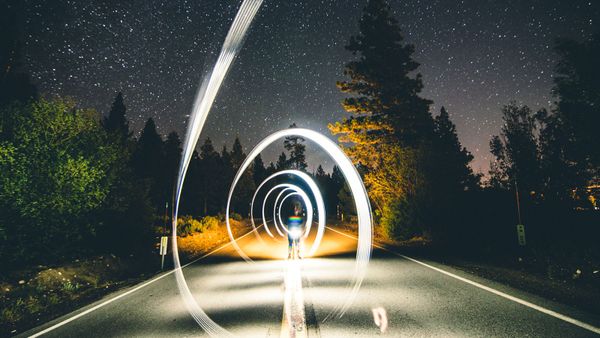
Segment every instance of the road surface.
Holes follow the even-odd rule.
[[[259,240],[251,233],[238,240],[239,246],[256,260],[252,265],[240,260],[230,244],[183,268],[186,279],[199,304],[213,320],[237,336],[248,337],[370,337],[377,336],[400,337],[594,337],[600,334],[600,319],[596,316],[525,293],[436,263],[419,260],[375,248],[367,276],[352,307],[340,318],[325,318],[349,296],[348,286],[353,273],[356,239],[327,228],[318,257],[291,262],[286,260],[287,241]],[[188,313],[179,294],[174,274],[169,272],[148,281],[110,295],[95,303],[27,332],[21,336],[68,337],[196,337],[206,335]]]

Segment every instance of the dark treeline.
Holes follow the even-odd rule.
[[[510,101],[502,110],[504,128],[489,142],[494,159],[486,181],[469,167],[473,157],[461,144],[447,109],[431,114],[431,101],[421,96],[423,85],[418,63],[412,57],[415,47],[404,42],[403,35],[385,0],[369,0],[359,24],[359,33],[351,38],[346,48],[356,57],[345,65],[345,80],[336,84],[347,96],[342,105],[351,117],[329,125],[362,175],[372,203],[377,232],[394,240],[425,239],[438,247],[482,257],[486,254],[496,257],[529,255],[545,269],[553,270],[552,261],[559,267],[600,262],[599,248],[593,241],[599,237],[600,214],[595,210],[600,166],[600,111],[600,39],[598,35],[587,41],[558,40],[554,49],[559,55],[553,91],[555,106],[537,111]],[[165,223],[164,214],[170,214],[173,190],[181,154],[181,139],[175,131],[161,136],[153,119],[147,120],[138,138],[134,136],[129,126],[125,98],[118,93],[109,112],[103,115],[65,98],[42,98],[22,68],[18,35],[10,12],[2,15],[0,102],[0,252],[3,267],[26,263],[55,262],[68,257],[101,252],[127,253],[151,251],[156,227]],[[180,207],[180,215],[202,216],[223,214],[231,180],[246,157],[238,137],[227,147],[203,138],[190,162]],[[282,151],[275,162],[266,164],[259,155],[239,181],[231,211],[246,218],[255,189],[270,173],[289,168],[307,171],[305,141],[300,137],[282,139]],[[320,165],[312,175],[323,192],[328,216],[352,220],[353,201],[338,167],[327,173]],[[526,225],[527,246],[519,249],[515,225],[520,222]],[[517,213],[517,194],[521,212]]]
[[[529,262],[543,269],[573,271],[575,266],[585,267],[586,271],[600,263],[600,253],[595,240],[600,236],[600,214],[596,212],[600,173],[600,132],[600,68],[597,62],[600,57],[600,36],[596,35],[588,41],[556,40],[555,51],[559,55],[553,91],[556,103],[550,112],[544,109],[537,112],[511,102],[502,108],[504,125],[499,136],[493,137],[490,143],[491,151],[495,157],[487,180],[473,173],[469,165],[473,157],[460,143],[448,112],[443,107],[437,117],[430,113],[431,101],[420,96],[423,85],[418,69],[419,65],[412,57],[414,46],[404,42],[402,33],[385,0],[372,0],[365,6],[358,32],[345,47],[357,57],[345,65],[346,80],[338,83],[339,90],[349,95],[342,104],[351,117],[329,126],[330,130],[337,135],[362,173],[373,205],[378,231],[393,239],[406,240],[416,237],[424,237],[435,245],[475,257],[503,257],[528,256]],[[518,247],[516,224],[525,223],[527,243],[525,247]],[[517,205],[517,193],[520,201],[520,216]]]

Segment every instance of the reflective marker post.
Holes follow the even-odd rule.
[[[164,258],[167,252],[168,241],[168,237],[166,236],[162,236],[161,239],[160,246],[161,264],[161,270],[163,269],[164,265]]]

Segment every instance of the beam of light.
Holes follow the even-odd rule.
[[[277,219],[277,214],[276,212],[278,203],[283,193],[287,191],[294,190],[293,188],[289,187],[281,190],[277,195],[274,202],[273,211],[273,221],[275,225],[277,231],[282,237],[285,236],[284,232],[288,233],[286,228],[285,230],[285,226],[280,217],[279,220],[279,224],[278,226]],[[281,231],[280,229],[279,225],[280,227],[281,225]]]
[[[308,131],[317,135],[321,138],[329,140],[329,149],[337,149],[341,155],[350,161],[346,156],[336,144],[321,134],[307,129],[297,128],[290,128],[275,133],[262,140],[250,153],[246,158],[240,167],[232,183],[228,197],[226,211],[226,221],[228,233],[233,246],[244,260],[251,261],[249,257],[243,253],[235,241],[229,221],[229,214],[230,204],[233,193],[241,175],[247,168],[253,159],[266,147],[280,138],[286,136],[291,132],[301,130]],[[317,204],[317,213],[319,218],[317,234],[309,252],[308,256],[314,256],[320,244],[325,230],[326,216],[324,201],[319,189],[314,180],[306,173],[299,170],[290,169],[277,172],[271,175],[264,180],[255,191],[255,195],[267,181],[281,175],[294,175],[300,178],[307,184],[313,195]],[[371,241],[370,237],[371,231],[370,205],[368,205],[369,219],[369,239],[368,251],[370,256],[370,250]],[[268,229],[264,212],[264,203],[263,201],[262,218],[266,229]],[[312,224],[307,224],[309,230]],[[309,233],[305,232],[305,239]],[[268,196],[272,190],[266,195],[265,200]],[[253,208],[253,204],[251,204],[251,211]],[[350,162],[351,167],[355,170]],[[358,176],[359,181],[361,176]],[[277,219],[274,219],[275,224]],[[362,180],[360,184],[362,187]]]
[[[325,228],[326,216],[323,198],[317,185],[311,176],[299,170],[291,169],[284,170],[274,173],[265,179],[256,189],[251,201],[250,209],[251,211],[251,220],[254,231],[256,231],[256,227],[253,216],[254,203],[258,193],[265,184],[277,176],[286,175],[294,175],[302,179],[309,187],[314,197],[317,204],[317,212],[319,219],[319,231],[321,234],[321,238]],[[267,224],[264,209],[266,200],[270,194],[275,189],[271,189],[265,196],[265,199],[263,200],[262,213],[263,224],[268,234],[272,237],[274,237],[270,231]]]
[[[304,301],[302,285],[302,278],[300,261],[297,259],[287,261],[284,279],[284,301],[282,327],[280,333],[280,337],[308,337],[308,330],[307,330]]]
[[[180,199],[185,176],[194,150],[211,107],[226,74],[242,46],[247,31],[263,1],[261,0],[244,0],[241,5],[229,30],[216,63],[209,76],[205,78],[196,96],[183,146],[183,151],[178,173],[177,183],[174,198],[174,204],[172,222],[172,234],[174,267],[178,288],[188,310],[196,322],[211,336],[232,336],[229,332],[210,319],[197,303],[190,291],[183,274],[177,248],[177,218]]]
[[[355,270],[353,275],[352,286],[350,293],[343,304],[332,311],[331,316],[342,316],[353,302],[365,276],[372,249],[372,217],[370,204],[366,190],[358,172],[350,160],[335,142],[315,131],[302,128],[289,128],[271,134],[258,143],[247,156],[234,177],[228,196],[226,210],[226,220],[230,237],[232,244],[244,259],[251,260],[240,249],[233,237],[229,223],[229,212],[232,196],[238,181],[257,155],[269,145],[282,138],[290,136],[299,136],[312,141],[324,150],[335,162],[342,172],[350,189],[356,207],[358,222],[358,240],[356,256]],[[315,244],[321,241],[322,233],[317,233]],[[314,244],[309,255],[314,255],[313,250],[317,250]]]
[[[283,187],[284,188],[282,191],[294,190],[297,191],[301,190],[298,186],[291,184],[279,184],[270,189],[265,196],[263,200],[261,211],[262,211],[262,217],[263,225],[268,228],[267,222],[266,220],[265,211],[266,203],[271,193],[276,190]],[[273,222],[277,228],[277,224],[275,216],[274,215]],[[285,235],[277,229],[277,230],[282,237]],[[277,202],[276,200],[274,203],[274,210],[275,210]],[[273,237],[272,235],[271,233],[271,237]]]
[[[286,183],[282,183],[271,188],[266,194],[263,200],[262,207],[262,219],[264,227],[269,235],[273,238],[275,238],[269,229],[266,219],[265,212],[266,203],[268,199],[272,192],[278,189],[285,188],[280,191],[284,192],[287,191],[292,190],[296,193],[302,198],[305,205],[310,206],[310,211],[308,207],[307,208],[308,218],[312,223],[314,210],[312,208],[312,204],[307,194],[299,187],[293,184]],[[306,228],[305,232],[310,232],[310,224]],[[286,237],[286,235],[278,230],[281,237]],[[282,227],[287,234],[285,226],[281,220]],[[257,231],[257,229],[253,223],[253,231]],[[277,206],[277,201],[274,204],[274,211]],[[275,217],[273,220],[276,225],[277,225]],[[324,216],[325,215],[319,215],[319,217]],[[263,182],[269,181],[268,179]],[[251,209],[253,206],[251,204]]]
[[[307,220],[302,234],[305,238],[310,231],[310,226],[312,222],[313,215],[313,211],[312,204],[310,200],[306,194],[301,190],[290,193],[286,194],[281,200],[279,204],[278,211],[279,220],[286,233],[289,235],[289,230],[284,224],[281,218],[281,209],[285,200],[290,197],[296,195],[300,196],[305,204],[307,212]]]

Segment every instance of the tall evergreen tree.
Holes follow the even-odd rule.
[[[37,89],[30,79],[29,75],[23,71],[22,62],[22,42],[19,37],[22,35],[22,28],[18,24],[24,13],[25,2],[19,1],[8,1],[8,3],[4,4],[0,13],[0,54],[0,107],[15,101],[25,103],[31,99],[34,99],[38,97]]]
[[[118,92],[113,103],[110,111],[107,117],[103,117],[103,125],[105,129],[109,133],[114,135],[122,142],[126,141],[131,135],[129,128],[129,124],[126,115],[126,107],[124,103],[122,92]]]
[[[416,216],[424,214],[407,210],[399,211],[403,217],[392,217],[399,207],[425,209],[430,201],[431,193],[429,180],[433,163],[428,157],[434,133],[433,119],[429,111],[430,101],[419,96],[423,87],[421,75],[416,72],[419,65],[412,57],[414,46],[405,43],[397,21],[392,15],[387,0],[368,0],[360,20],[358,35],[351,37],[350,42],[345,48],[358,58],[347,63],[344,72],[350,80],[337,83],[338,87],[342,92],[351,95],[343,101],[344,109],[353,115],[349,118],[328,126],[331,132],[339,137],[339,142],[347,144],[346,150],[362,172],[372,202],[381,218],[395,222],[384,226],[399,229],[403,227],[426,228],[425,220]],[[385,233],[409,233],[394,230]]]
[[[237,136],[234,141],[233,145],[232,146],[232,150],[230,154],[233,167],[236,170],[240,167],[246,156],[247,155],[243,152],[243,148],[239,139],[239,136]]]
[[[275,167],[277,170],[281,170],[288,169],[288,167],[289,163],[286,155],[285,152],[282,152],[279,156],[277,161],[275,165]]]
[[[182,152],[181,141],[177,132],[173,132],[169,133],[164,143],[164,164],[165,174],[164,181],[166,185],[165,188],[165,196],[171,205],[176,179]]]
[[[221,208],[221,198],[223,186],[215,177],[219,171],[221,165],[219,155],[214,148],[211,139],[207,138],[201,147],[200,156],[200,173],[199,171],[201,185],[196,188],[202,191],[202,202],[201,200],[204,215],[211,214],[213,215],[219,212]]]
[[[600,124],[600,68],[597,63],[600,58],[600,33],[596,33],[591,39],[582,42],[566,39],[558,40],[555,48],[560,58],[556,68],[556,76],[554,76],[554,84],[553,93],[558,100],[556,113],[562,128],[562,132],[568,136],[566,148],[568,160],[572,162],[576,162],[585,169],[577,173],[589,180],[593,179],[600,180],[600,134],[597,129]]]
[[[432,134],[433,124],[429,109],[430,101],[419,96],[423,86],[420,73],[413,76],[419,65],[412,57],[414,45],[405,44],[397,20],[393,18],[389,6],[385,0],[370,0],[364,9],[360,24],[360,30],[358,35],[351,37],[350,42],[346,47],[353,55],[359,55],[358,59],[350,62],[346,65],[344,73],[351,80],[338,82],[338,87],[342,92],[352,95],[343,101],[344,110],[354,115],[350,118],[329,126],[333,134],[340,135],[340,141],[352,144],[348,151],[355,161],[372,168],[377,166],[379,158],[386,153],[381,148],[387,144],[399,144],[403,146],[414,146]]]
[[[254,160],[252,165],[253,179],[256,186],[260,185],[262,182],[267,176],[267,168],[265,168],[264,163],[260,154],[258,154]]]
[[[434,143],[436,166],[439,175],[434,175],[438,179],[434,185],[439,188],[443,185],[448,195],[467,190],[471,190],[477,188],[479,184],[479,176],[474,174],[469,164],[473,160],[473,156],[466,148],[462,147],[457,134],[455,125],[450,119],[448,112],[442,107],[439,114],[435,119],[434,123],[435,133]]]
[[[146,122],[136,146],[136,148],[132,156],[132,161],[133,167],[137,176],[146,180],[150,189],[150,197],[156,213],[163,210],[166,200],[164,188],[165,184],[161,184],[164,179],[163,162],[164,164],[163,141],[161,137],[157,132],[156,125],[153,119],[149,118]]]
[[[297,136],[287,136],[284,141],[284,147],[289,153],[288,166],[286,167],[293,169],[304,171],[306,171],[307,165],[305,155],[306,146],[304,145],[305,139],[301,137]],[[294,122],[289,128],[296,128],[296,124]]]
[[[255,185],[250,167],[243,172],[238,183],[235,194],[232,199],[232,205],[233,211],[244,216],[248,214],[250,201],[254,192]],[[234,141],[230,155],[234,173],[240,168],[242,163],[245,160],[246,156],[238,136]]]
[[[541,185],[541,180],[538,147],[536,135],[537,126],[536,119],[534,115],[528,106],[518,107],[515,102],[511,102],[502,108],[503,119],[504,123],[500,136],[494,136],[490,143],[491,152],[496,158],[492,164],[490,173],[492,183],[500,187],[508,189],[518,185],[519,189],[528,193],[538,191]]]
[[[569,129],[561,117],[561,113],[549,113],[545,109],[540,111],[536,114],[540,125],[539,139],[540,165],[542,174],[544,199],[549,202],[555,205],[561,205],[570,209],[574,207],[573,200],[573,188],[577,193],[586,191],[584,189],[575,189],[586,187],[590,180],[589,172],[586,171],[587,163],[574,160],[573,154],[575,154],[573,138],[565,131]]]

